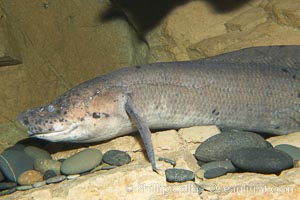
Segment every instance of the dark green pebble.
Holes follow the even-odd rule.
[[[10,181],[17,182],[19,175],[26,171],[34,169],[33,168],[33,159],[23,152],[22,151],[8,150],[4,150],[0,155],[0,168],[5,177]]]
[[[225,175],[227,172],[225,168],[220,167],[218,168],[213,168],[209,169],[204,172],[204,178],[209,179],[214,178]]]
[[[51,153],[49,153],[43,149],[39,148],[35,146],[28,146],[24,148],[24,152],[28,155],[35,160],[36,159],[42,158],[47,159],[52,159],[52,158],[50,154]]]
[[[242,148],[234,152],[232,152],[232,155],[230,159],[234,165],[235,166],[245,171],[252,172],[265,173],[263,174],[277,173],[281,172],[283,170],[293,167],[293,160],[291,156],[284,152],[273,148]]]
[[[292,145],[286,144],[281,144],[276,146],[275,145],[275,149],[277,149],[281,151],[283,151],[290,155],[293,159],[294,161],[296,160],[300,160],[300,148],[297,147]]]
[[[22,186],[18,186],[16,189],[18,191],[23,191],[32,189],[34,187],[31,185],[26,185]]]
[[[103,158],[103,162],[104,162],[110,165],[121,166],[130,162],[131,160],[131,159],[130,155],[123,151],[117,150],[111,150],[104,153]]]
[[[79,152],[71,156],[63,162],[60,169],[62,174],[68,175],[75,174],[79,174],[90,171],[96,167],[101,163],[102,159],[102,153],[99,149],[90,148]]]
[[[227,173],[236,172],[237,170],[233,165],[231,161],[229,160],[226,160],[222,161],[214,161],[207,163],[203,164],[201,167],[201,169],[205,171],[216,168],[223,168],[225,169]]]
[[[176,166],[176,162],[173,160],[167,158],[159,157],[158,159],[159,161],[163,161],[170,164],[174,167]]]
[[[0,190],[6,190],[17,186],[17,183],[15,182],[3,182],[1,183],[0,184]]]
[[[66,178],[66,176],[64,175],[58,175],[60,176],[53,177],[46,180],[47,185],[48,184],[57,183],[65,180]]]
[[[37,182],[33,184],[32,183],[33,188],[36,188],[41,187],[45,185],[46,185],[46,181],[45,180],[43,181]]]
[[[194,173],[192,171],[184,169],[176,168],[170,168],[166,170],[165,169],[166,179],[169,182],[182,182],[191,181],[195,179]]]
[[[14,188],[12,188],[5,190],[0,191],[0,196],[11,194],[15,192],[17,190],[15,186]]]
[[[57,173],[53,170],[48,170],[44,173],[43,178],[43,180],[46,180],[53,177],[57,176],[59,174],[55,174]]]
[[[227,131],[220,134],[215,135],[209,138],[197,147],[195,154],[195,157],[199,160],[206,162],[214,161],[219,160],[225,160],[230,158],[231,152],[236,150],[240,148],[250,147],[254,147],[267,148],[271,146],[265,141],[263,137],[255,133],[243,131],[231,130],[233,131]]]

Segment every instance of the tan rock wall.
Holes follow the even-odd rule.
[[[1,109],[0,122],[7,122],[7,119],[14,120],[18,112],[27,108],[44,104],[50,101],[55,97],[71,87],[83,81],[120,67],[143,62],[147,49],[146,45],[136,41],[137,39],[132,35],[133,30],[129,27],[126,21],[121,19],[112,20],[103,22],[101,16],[110,6],[107,1],[101,1],[91,0],[87,1],[75,0],[49,1],[31,0],[17,1],[19,0],[5,0],[0,2],[0,7],[10,24],[11,30],[15,37],[23,60],[23,64],[14,66],[0,67],[0,73],[1,83],[0,87],[1,95],[0,107]]]
[[[129,16],[127,21],[125,15],[104,20],[104,16],[112,6],[108,0],[90,0],[86,1],[76,0],[47,1],[43,0],[2,0],[0,4],[1,20],[5,19],[8,26],[4,27],[8,30],[15,42],[10,46],[16,46],[23,64],[11,66],[0,67],[0,123],[6,123],[0,126],[0,141],[6,141],[8,132],[14,127],[12,123],[19,112],[25,109],[47,103],[66,90],[81,82],[121,67],[140,63],[197,59],[247,47],[262,45],[279,45],[300,44],[300,35],[299,14],[300,4],[299,0],[249,0],[233,9],[222,12],[216,9],[212,2],[203,0],[187,1],[174,7],[165,15],[157,25],[144,34],[142,40],[132,25],[134,21]],[[20,133],[18,129],[10,132]],[[13,143],[13,138],[8,144]]]

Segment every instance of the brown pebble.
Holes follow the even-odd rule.
[[[21,185],[30,185],[34,183],[39,182],[43,180],[43,176],[40,172],[33,170],[29,170],[24,172],[18,177],[18,183]]]

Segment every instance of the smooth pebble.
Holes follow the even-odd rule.
[[[202,169],[205,171],[215,168],[223,168],[225,169],[227,173],[229,173],[237,171],[237,169],[235,168],[230,160],[225,160],[223,161],[214,161],[207,163],[206,163],[201,166],[201,170]]]
[[[266,144],[267,144],[267,148],[275,148],[273,146],[269,141],[265,140]]]
[[[4,150],[0,155],[0,168],[4,176],[10,181],[17,182],[19,175],[26,171],[34,169],[33,168],[33,159],[23,152],[22,151],[8,150]]]
[[[231,152],[236,150],[240,148],[251,147],[257,147],[266,148],[271,146],[265,142],[263,137],[257,134],[250,132],[232,130],[234,131],[229,131],[220,133],[209,138],[197,147],[195,154],[195,157],[199,160],[206,162],[220,160],[225,160],[230,158]]]
[[[66,176],[64,175],[58,175],[60,176],[53,177],[46,180],[46,183],[49,184],[61,182],[65,180],[66,178]]]
[[[102,154],[100,150],[91,148],[82,151],[73,155],[64,161],[61,166],[61,172],[66,175],[77,174],[83,173],[91,170],[101,163],[102,159]]]
[[[22,185],[24,186],[19,186],[15,189],[18,191],[23,191],[32,189],[34,187],[31,185]]]
[[[182,182],[191,181],[195,179],[194,173],[192,171],[184,169],[176,168],[170,168],[165,170],[166,180],[169,182]]]
[[[268,174],[273,173],[278,173],[285,169],[287,169],[293,167],[293,160],[291,156],[284,152],[273,148],[242,148],[232,153],[232,155],[230,159],[234,165],[235,166],[245,171],[251,172],[255,172]]]
[[[281,145],[276,145],[274,148],[285,152],[290,155],[293,159],[294,161],[296,160],[300,160],[300,148],[297,147],[292,145],[286,144],[279,144]]]
[[[202,160],[197,160],[197,164],[201,167],[203,165],[207,163],[208,162],[200,161]]]
[[[205,170],[204,174],[204,178],[209,179],[214,178],[225,175],[227,172],[225,168],[221,167],[217,168],[213,168],[206,170]]]
[[[46,171],[53,170],[58,176],[60,173],[60,171],[62,163],[58,161],[50,159],[40,158],[34,160],[34,169],[38,171],[39,171],[44,174]]]
[[[43,176],[40,172],[33,170],[29,170],[24,172],[18,177],[18,184],[21,185],[30,185],[36,182],[42,181],[43,180]]]
[[[43,180],[47,180],[48,179],[56,176],[60,174],[57,174],[55,171],[51,170],[47,170],[44,174],[43,176]]]
[[[106,164],[117,166],[121,166],[125,164],[128,164],[131,160],[131,158],[129,154],[123,151],[117,150],[111,150],[106,152],[105,152],[103,156],[103,162],[108,163]]]
[[[159,157],[158,159],[159,161],[163,161],[170,164],[174,167],[176,166],[176,162],[173,160],[167,158]]]
[[[36,188],[41,187],[45,185],[46,185],[46,181],[45,180],[43,181],[37,182],[33,184],[32,183],[33,188]]]
[[[5,151],[8,150],[22,151],[23,152],[25,148],[25,145],[21,144],[16,144],[13,146],[9,147],[6,149],[5,150]]]
[[[52,159],[51,155],[49,154],[51,153],[49,153],[43,149],[33,146],[28,146],[24,148],[24,152],[35,160],[36,159],[41,158],[48,159]]]

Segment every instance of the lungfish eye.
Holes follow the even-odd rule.
[[[48,112],[54,112],[54,107],[51,103],[47,108]]]

